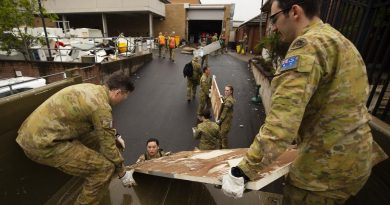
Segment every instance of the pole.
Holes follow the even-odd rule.
[[[260,33],[259,32],[260,39],[261,41],[262,37],[262,11],[261,10],[263,6],[263,0],[261,2],[260,12],[259,19],[260,19],[259,22],[259,31]]]
[[[38,0],[39,9],[40,15],[42,22],[45,35],[46,43],[48,48],[49,58],[49,59],[47,60],[52,61],[52,56],[51,52],[48,38],[47,33],[44,17],[42,11],[41,0]]]

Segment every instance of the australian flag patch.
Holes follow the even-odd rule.
[[[298,58],[299,60],[298,56],[293,56],[288,58],[287,58],[282,61],[280,72],[281,70],[281,72],[293,69],[298,67]]]

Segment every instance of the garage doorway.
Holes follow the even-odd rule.
[[[188,39],[191,44],[198,44],[199,42],[199,38],[200,36],[203,32],[208,33],[213,36],[215,32],[219,36],[222,30],[222,20],[189,20],[188,23]]]

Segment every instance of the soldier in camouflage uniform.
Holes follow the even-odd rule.
[[[136,163],[143,162],[147,160],[149,160],[162,157],[162,156],[166,156],[170,155],[170,152],[165,152],[159,147],[159,143],[158,139],[152,138],[151,138],[147,140],[146,144],[147,152],[146,152],[139,157]]]
[[[195,139],[200,139],[200,141],[198,147],[201,150],[207,150],[220,149],[221,147],[221,140],[219,128],[218,124],[209,120],[211,116],[210,111],[206,110],[201,113],[200,117],[202,122],[195,127],[193,127],[193,134]]]
[[[298,1],[284,0],[277,0],[272,3],[270,20],[273,24],[273,30],[281,33],[282,40],[291,43],[285,59],[277,70],[276,75],[272,81],[272,98],[271,109],[258,133],[243,160],[224,177],[223,188],[225,194],[236,197],[243,194],[232,190],[229,182],[240,180],[253,180],[259,177],[257,172],[272,162],[295,140],[298,147],[298,154],[290,168],[284,193],[284,204],[343,204],[351,195],[355,195],[365,183],[370,174],[374,156],[383,160],[387,157],[373,140],[368,122],[370,118],[365,105],[369,89],[365,64],[360,54],[353,44],[340,33],[329,25],[322,22],[318,16],[320,2],[311,0]]]
[[[199,57],[194,57],[192,60],[193,71],[193,75],[191,77],[187,77],[187,101],[190,102],[192,98],[193,99],[195,98],[197,86],[199,85],[199,83],[202,71],[201,68],[199,61],[200,61]]]
[[[227,149],[228,147],[228,134],[230,130],[232,122],[233,114],[233,109],[235,101],[233,94],[234,90],[232,85],[226,85],[224,91],[225,95],[223,98],[223,104],[221,110],[222,110],[219,118],[217,122],[220,126],[221,135],[222,139],[222,149]]]
[[[85,178],[82,190],[74,204],[98,204],[105,192],[114,173],[122,177],[127,174],[123,166],[123,158],[116,144],[115,136],[116,131],[112,126],[112,106],[116,105],[127,98],[128,93],[132,91],[134,87],[129,77],[122,74],[118,74],[110,77],[105,86],[90,84],[80,84],[67,87],[61,90],[49,98],[36,109],[23,123],[18,132],[17,142],[22,148],[27,156],[34,161],[45,165],[54,167],[68,174]]]
[[[200,80],[199,102],[199,105],[197,113],[199,115],[205,110],[210,108],[211,106],[211,101],[209,95],[211,87],[212,81],[210,73],[211,73],[210,68],[208,67],[204,67],[203,70],[203,74]]]

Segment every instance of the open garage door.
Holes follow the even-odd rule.
[[[209,33],[210,35],[214,35],[214,33],[218,33],[218,37],[220,35],[222,28],[222,20],[189,20],[188,23],[188,39],[190,43],[198,43],[201,33],[206,32],[204,33]]]

